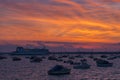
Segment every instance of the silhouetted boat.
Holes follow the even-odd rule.
[[[73,64],[73,61],[71,60],[66,60],[68,61],[64,61],[64,63]]]
[[[76,69],[90,69],[90,65],[86,64],[79,64],[81,65],[77,65],[72,68]]]
[[[42,58],[36,57],[31,57],[30,62],[41,62],[42,60]]]
[[[73,66],[74,69],[90,69],[91,64],[90,66],[87,62],[81,62],[81,64]]]
[[[46,59],[46,57],[44,56],[40,57],[43,59]]]
[[[87,62],[87,59],[82,59],[79,61],[83,62]]]
[[[63,61],[63,60],[59,58],[57,59],[55,60],[59,62]]]
[[[113,60],[117,58],[116,56],[107,58],[109,60]]]
[[[50,70],[48,72],[49,75],[61,75],[70,74],[71,70],[62,66],[63,65],[57,65]]]
[[[88,57],[92,59],[95,57],[91,55]]]
[[[62,58],[64,58],[68,57],[68,55],[63,55]]]
[[[15,61],[20,61],[22,59],[18,57],[13,57],[12,60]]]
[[[97,61],[99,59],[97,58],[93,58],[94,61]]]
[[[101,58],[107,58],[109,56],[103,55],[101,55]]]
[[[12,53],[12,55],[44,55],[50,53],[48,49],[44,48],[40,49],[38,48],[30,49],[26,49],[22,47],[17,47],[15,52]]]
[[[82,63],[78,62],[73,62],[72,65],[80,65]]]
[[[112,67],[113,65],[113,63],[111,63],[105,60],[99,59],[97,60],[96,61],[97,67]]]
[[[82,58],[84,57],[80,55],[78,55],[74,57],[78,58]]]
[[[69,59],[76,59],[73,57],[69,57]]]
[[[1,56],[0,55],[0,60],[7,59],[7,57]]]
[[[57,58],[53,56],[49,56],[48,59],[49,60],[57,60]]]

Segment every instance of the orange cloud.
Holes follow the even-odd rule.
[[[113,43],[116,42],[120,42],[120,32],[119,34],[120,28],[120,23],[119,25],[120,17],[120,11],[117,10],[120,9],[120,8],[118,4],[116,6],[113,2],[117,2],[120,0],[107,0],[107,2],[111,2],[113,3],[107,4],[102,0],[103,1],[91,0],[64,0],[50,0],[49,3],[46,1],[32,1],[28,2],[20,1],[18,2],[14,0],[11,3],[6,0],[5,1],[1,1],[0,6],[0,30],[2,30],[0,33],[0,39],[3,40],[36,40],[49,41],[76,42],[109,42]]]

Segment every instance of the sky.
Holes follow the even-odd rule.
[[[85,51],[89,51],[94,49],[96,51],[120,51],[120,4],[120,0],[0,0],[0,51],[5,51],[15,49],[15,47],[20,45],[25,47],[29,45],[33,47],[38,47],[43,46],[40,44],[43,44],[47,46],[52,51],[78,51],[82,50]]]

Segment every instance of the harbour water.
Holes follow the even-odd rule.
[[[13,56],[9,55],[2,55],[8,58],[6,59],[0,60],[0,80],[120,80],[120,58],[113,59],[108,61],[113,62],[113,67],[97,67],[95,61],[88,57],[91,55],[87,54],[82,54],[81,57],[82,55],[84,59],[87,59],[87,61],[91,66],[91,68],[89,69],[84,70],[78,69],[73,69],[73,65],[67,64],[69,63],[64,63],[63,61],[68,60],[70,59],[67,57],[66,59],[65,57],[61,59],[64,60],[62,61],[48,60],[48,57],[50,56],[54,56],[59,57],[63,55],[57,54],[53,55],[53,54],[50,55],[45,55],[44,58],[45,57],[42,61],[38,63],[30,62],[29,56],[15,56],[21,58],[21,60],[19,61],[14,61],[12,60]],[[57,64],[64,65],[66,67],[71,69],[71,74],[67,75],[61,75],[57,76],[53,75],[48,75],[47,71],[49,70]],[[72,59],[73,61],[78,62],[83,58],[76,58],[75,56],[75,59]],[[97,58],[101,58],[100,56],[103,54],[94,54],[93,56]],[[108,57],[115,56],[119,56],[118,54],[114,55],[107,54]],[[77,55],[79,54],[71,54],[67,56],[73,56],[72,57]],[[43,57],[42,55],[37,57]],[[108,58],[103,58],[106,59]]]

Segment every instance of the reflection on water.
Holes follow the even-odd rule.
[[[96,62],[92,60],[92,59],[88,57],[89,55],[85,54],[87,55],[82,55],[83,57],[84,58],[87,59],[88,62],[91,66],[91,68],[86,70],[74,69],[73,70],[73,65],[71,65],[67,63],[64,63],[62,62],[70,59],[67,57],[62,58],[63,61],[48,60],[48,56],[52,56],[50,55],[44,56],[47,57],[40,62],[38,63],[31,63],[29,59],[24,56],[17,56],[21,58],[21,61],[12,61],[12,57],[14,56],[4,55],[8,58],[6,59],[0,60],[0,80],[120,80],[120,59],[118,58],[111,60],[109,60],[109,61],[114,63],[113,67],[103,68],[97,67],[95,63]],[[69,75],[53,76],[47,74],[47,71],[52,68],[52,67],[56,65],[56,64],[60,64],[71,69],[71,74]],[[75,57],[75,59],[72,59],[73,61],[78,62],[83,58],[80,58]],[[100,54],[98,55],[94,55],[94,57],[100,58]],[[78,54],[71,54],[68,56],[75,56]],[[54,56],[58,57],[62,56],[57,54]],[[110,57],[111,56],[116,56],[114,55],[106,55]],[[103,58],[106,59],[108,58]],[[39,57],[41,57],[40,55]]]

